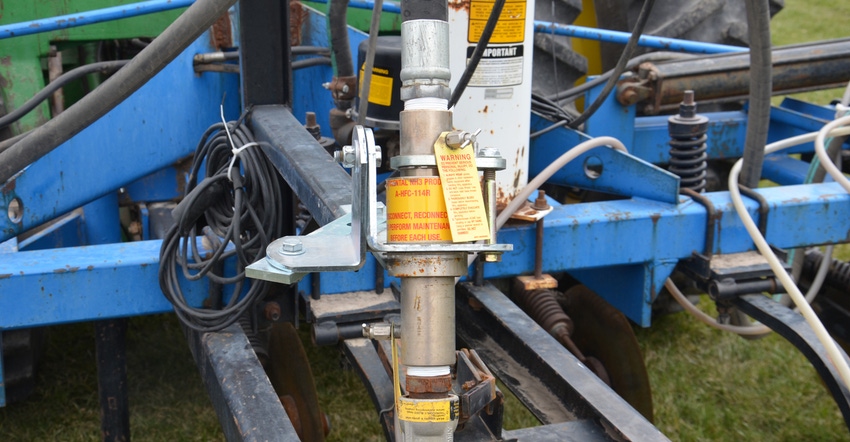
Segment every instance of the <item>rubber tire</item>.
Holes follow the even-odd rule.
[[[733,0],[679,0],[677,1],[657,1],[649,17],[644,34],[690,40],[748,47],[748,36],[746,14],[744,2]],[[598,28],[630,32],[633,28],[643,2],[642,0],[595,0]],[[619,58],[623,45],[611,44],[603,44],[601,53],[603,71],[613,68]],[[784,6],[784,0],[769,0],[771,17],[780,11]]]
[[[572,50],[570,38],[565,36],[551,35],[543,33],[534,33],[533,71],[532,88],[533,92],[542,95],[549,95],[572,86],[578,78],[586,74],[588,67],[587,59],[582,55]],[[582,10],[581,0],[536,0],[535,5],[535,20],[539,20],[563,24],[572,24]]]

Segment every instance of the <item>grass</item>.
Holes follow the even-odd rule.
[[[707,328],[683,313],[658,318],[650,329],[636,329],[653,388],[657,426],[673,440],[696,441],[763,440],[788,441],[829,441],[850,440],[850,435],[837,408],[806,360],[791,345],[774,335],[754,342]],[[139,441],[223,441],[219,425],[175,318],[168,315],[131,319],[128,337],[128,367],[132,439]],[[93,332],[91,323],[53,326],[35,394],[28,401],[0,409],[0,441],[95,441],[100,439]],[[380,426],[367,394],[354,373],[343,369],[339,352],[334,348],[315,348],[307,344],[307,351],[312,364],[323,409],[329,415],[332,427],[331,441],[382,441]],[[780,45],[840,37],[846,34],[844,19],[850,15],[850,2],[839,0],[787,0],[785,9],[773,21],[774,44]],[[517,428],[532,425],[534,420],[513,398],[507,398],[506,428]],[[813,102],[826,103],[842,94],[840,89],[803,95]],[[704,301],[702,307],[710,311],[711,307]]]

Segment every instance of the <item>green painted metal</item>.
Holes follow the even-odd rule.
[[[44,87],[46,83],[45,58],[49,53],[51,44],[58,44],[62,47],[69,47],[86,42],[143,37],[154,37],[160,33],[186,9],[178,9],[144,16],[20,37],[3,42],[0,46],[0,99],[7,112],[18,107]],[[66,1],[44,0],[2,0],[0,4],[0,24],[7,24],[92,10],[137,2],[139,0],[82,0]],[[44,103],[10,127],[11,135],[22,133],[41,125],[50,118],[48,103]]]

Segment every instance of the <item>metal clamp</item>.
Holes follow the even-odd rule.
[[[491,252],[500,253],[512,250],[512,244],[387,244],[386,215],[383,204],[377,201],[376,169],[381,159],[380,147],[376,144],[371,130],[359,125],[354,128],[351,147],[347,146],[338,156],[345,166],[350,166],[352,170],[352,202],[350,213],[331,222],[309,235],[283,237],[272,242],[267,248],[267,257],[246,267],[247,277],[291,284],[297,282],[308,273],[327,271],[349,271],[361,269],[367,249],[376,254],[411,252],[420,254],[454,252]]]

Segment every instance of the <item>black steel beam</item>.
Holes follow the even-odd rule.
[[[753,294],[739,297],[732,302],[743,312],[766,325],[790,342],[811,362],[836,402],[844,418],[846,424],[850,429],[850,391],[844,384],[821,343],[810,326],[800,314],[760,294]],[[839,348],[845,360],[849,360],[845,352]]]
[[[126,360],[126,343],[127,319],[123,318],[94,321],[95,331],[96,353],[98,377],[98,393],[101,411],[101,439],[105,442],[130,441],[130,424]]]
[[[605,441],[610,440],[609,436],[605,434],[597,423],[587,420],[576,421],[525,428],[516,430],[504,431],[503,434],[504,441],[524,441],[547,442],[582,442]]]
[[[190,348],[205,384],[227,441],[287,441],[300,440],[252,348],[247,338],[237,323],[219,332],[213,333],[198,333],[190,330],[186,330]]]
[[[465,345],[476,350],[490,369],[529,409],[544,425],[579,420],[590,420],[608,437],[615,440],[656,441],[668,440],[662,433],[583,365],[560,344],[502,293],[490,284],[475,286],[470,283],[458,284],[456,302],[458,336]]]
[[[346,340],[341,346],[344,353],[360,377],[370,396],[376,409],[379,413],[386,440],[391,441],[395,440],[394,396],[392,380],[372,341],[363,338]]]
[[[239,2],[240,32],[240,57],[242,88],[243,105],[291,104],[292,86],[289,23],[289,2],[277,0],[251,0]]]
[[[341,206],[351,204],[352,191],[351,177],[303,127],[285,106],[256,106],[251,113],[250,124],[256,138],[262,145],[267,156],[295,193],[320,225],[327,224],[346,213]]]

